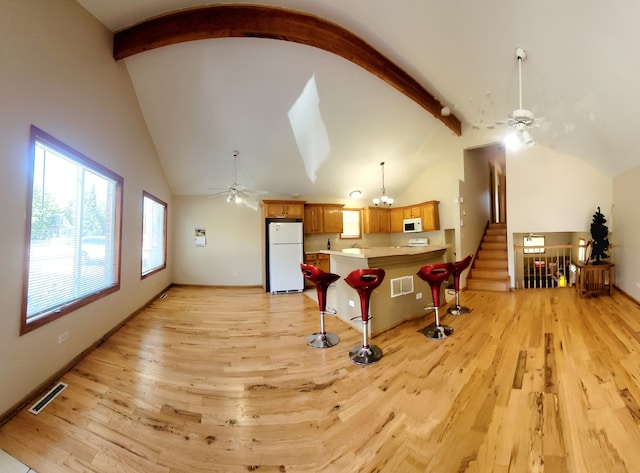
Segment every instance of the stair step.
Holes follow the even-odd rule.
[[[496,291],[505,292],[510,292],[510,284],[508,276],[507,278],[497,279],[481,279],[467,278],[467,289],[474,290]]]
[[[485,235],[506,235],[507,232],[506,229],[496,228],[489,228],[485,231]]]
[[[501,279],[508,278],[509,274],[507,269],[481,269],[475,268],[470,271],[470,278],[477,279]]]
[[[505,251],[507,250],[507,246],[506,242],[491,242],[483,241],[481,244],[481,249],[484,250],[501,250]]]
[[[507,236],[505,235],[499,235],[495,234],[497,235],[485,235],[482,241],[485,242],[507,242]]]
[[[474,261],[473,268],[484,269],[508,269],[508,262],[505,258],[504,260],[498,259],[487,259],[483,260],[476,258]]]
[[[478,251],[476,258],[479,259],[501,259],[508,260],[508,255],[506,250],[486,250],[482,249]]]

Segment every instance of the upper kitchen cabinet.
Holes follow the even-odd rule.
[[[423,231],[429,231],[440,230],[439,211],[439,201],[429,201],[421,204],[420,206],[421,210],[422,224]]]
[[[390,231],[392,232],[399,233],[403,232],[404,209],[402,206],[398,208],[392,208],[389,213],[390,217]]]
[[[422,218],[423,214],[422,213],[422,204],[418,205],[415,205],[403,207],[403,214],[405,219],[416,218]]]
[[[303,219],[304,215],[304,201],[272,200],[263,200],[262,202],[264,218],[284,218]]]
[[[399,233],[403,232],[403,220],[411,218],[421,218],[422,226],[422,231],[432,231],[440,229],[439,216],[439,201],[428,201],[420,204],[402,207],[392,208],[390,211],[390,232]]]
[[[364,220],[364,233],[390,233],[390,213],[388,208],[368,207],[363,210]]]
[[[304,234],[333,233],[342,233],[343,227],[342,212],[343,204],[306,204],[304,207]]]

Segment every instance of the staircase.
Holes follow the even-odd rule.
[[[466,281],[467,285],[467,289],[476,290],[497,291],[510,292],[510,280],[508,272],[507,233],[506,224],[490,224],[486,230],[481,243],[480,248],[475,256],[469,275]]]

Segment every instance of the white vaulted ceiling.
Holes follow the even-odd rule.
[[[415,176],[435,135],[452,132],[422,107],[361,67],[324,50],[291,42],[254,38],[215,38],[166,46],[124,58],[152,137],[174,194],[211,194],[210,187],[227,187],[234,178],[232,151],[239,150],[237,179],[240,184],[281,196],[346,198],[350,190],[358,187],[371,196],[380,192],[380,161],[385,161],[385,183],[389,194],[398,194]],[[486,125],[505,118],[518,104],[518,80],[515,47],[523,47],[529,55],[523,66],[523,105],[544,119],[545,126],[533,130],[538,145],[583,159],[612,176],[640,164],[634,140],[640,99],[634,88],[640,67],[640,57],[634,50],[640,39],[636,24],[640,6],[628,0],[614,9],[595,2],[496,0],[481,2],[453,0],[267,0],[251,4],[281,7],[316,15],[342,26],[369,43],[412,76],[463,121],[463,135],[475,143],[494,142],[505,136],[507,128],[486,129]],[[76,0],[114,32],[161,14],[212,3],[192,0]],[[291,121],[289,112],[299,98],[308,105]]]

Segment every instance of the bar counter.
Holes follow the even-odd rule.
[[[347,285],[344,279],[353,269],[372,268],[381,268],[385,270],[385,278],[382,284],[373,291],[370,302],[369,336],[374,336],[410,319],[427,315],[424,307],[433,305],[431,291],[427,283],[415,275],[421,267],[427,264],[445,262],[446,245],[429,245],[419,247],[392,247],[350,248],[339,251],[325,250],[320,251],[330,255],[331,272],[342,276],[336,283],[335,294],[335,307],[338,316],[357,330],[362,331],[360,307],[360,300],[356,290]],[[413,291],[408,292],[407,277],[412,277]],[[406,293],[392,297],[392,280],[394,280],[394,293],[405,292]],[[432,321],[425,316],[425,326]],[[446,299],[441,296],[441,303]]]

